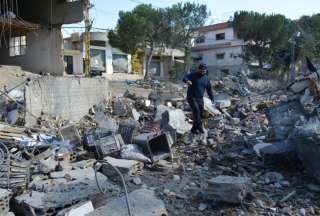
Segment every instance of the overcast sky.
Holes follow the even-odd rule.
[[[199,3],[206,4],[210,12],[211,10],[211,16],[208,21],[208,24],[216,23],[228,20],[229,17],[232,16],[235,11],[242,10],[251,10],[263,13],[280,13],[292,19],[296,19],[303,15],[311,15],[316,13],[320,13],[320,0],[194,0],[194,2]],[[120,10],[129,11],[133,9],[139,2],[151,4],[157,7],[166,7],[179,2],[185,2],[182,0],[112,0],[90,0],[94,4],[94,8],[90,12],[91,17],[94,19],[94,27],[110,29],[115,27],[117,23],[118,13]],[[64,29],[64,34],[67,35],[75,31],[74,29]],[[83,24],[74,24],[70,26],[83,26]]]

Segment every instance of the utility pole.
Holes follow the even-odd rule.
[[[91,60],[90,43],[90,33],[92,25],[92,23],[90,19],[90,16],[89,11],[91,7],[90,0],[86,0],[85,3],[84,15],[85,31],[85,69],[85,75],[88,76],[90,75],[91,69]]]

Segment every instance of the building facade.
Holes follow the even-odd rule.
[[[204,63],[208,65],[209,75],[215,78],[220,78],[225,75],[231,73],[236,73],[242,70],[244,66],[244,62],[241,56],[243,51],[244,40],[238,38],[234,29],[231,22],[224,22],[226,23],[221,23],[203,27],[198,30],[197,37],[193,40],[192,55],[195,63]]]
[[[82,21],[84,17],[84,10],[87,1],[83,0],[72,1],[68,0],[17,0],[10,3],[11,7],[6,9],[5,5],[7,1],[0,1],[0,27],[2,30],[0,36],[0,64],[5,65],[9,65],[20,66],[23,70],[27,70],[36,73],[49,73],[53,75],[60,76],[64,74],[64,65],[62,49],[63,39],[61,31],[62,24],[69,24]]]
[[[185,55],[183,51],[178,49],[164,48],[155,48],[153,52],[153,56],[151,61],[150,63],[149,74],[152,78],[162,80],[174,79],[177,77],[177,73],[179,69],[179,68],[183,68],[184,58]],[[143,64],[146,65],[147,63],[147,56]]]
[[[90,35],[91,71],[92,75],[106,75],[116,73],[131,73],[131,55],[124,53],[118,49],[112,47],[109,43],[108,36],[108,32],[91,32]],[[64,39],[64,47],[63,49],[66,72],[68,74],[80,75],[84,73],[85,44],[85,38],[84,34],[78,33],[74,33],[69,37]]]

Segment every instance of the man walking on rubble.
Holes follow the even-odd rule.
[[[187,100],[192,110],[193,116],[193,125],[191,131],[192,134],[203,134],[204,132],[202,121],[203,114],[204,108],[204,101],[203,99],[205,91],[207,91],[207,93],[213,104],[214,100],[214,99],[210,80],[207,74],[207,66],[204,64],[200,64],[197,72],[188,74],[183,78],[183,82],[184,82],[188,85],[187,96]]]

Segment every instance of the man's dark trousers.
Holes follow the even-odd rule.
[[[204,109],[204,103],[203,98],[197,98],[193,97],[191,98],[187,98],[187,100],[192,110],[193,116],[193,126],[191,130],[192,133],[204,133],[202,122],[203,113]]]

